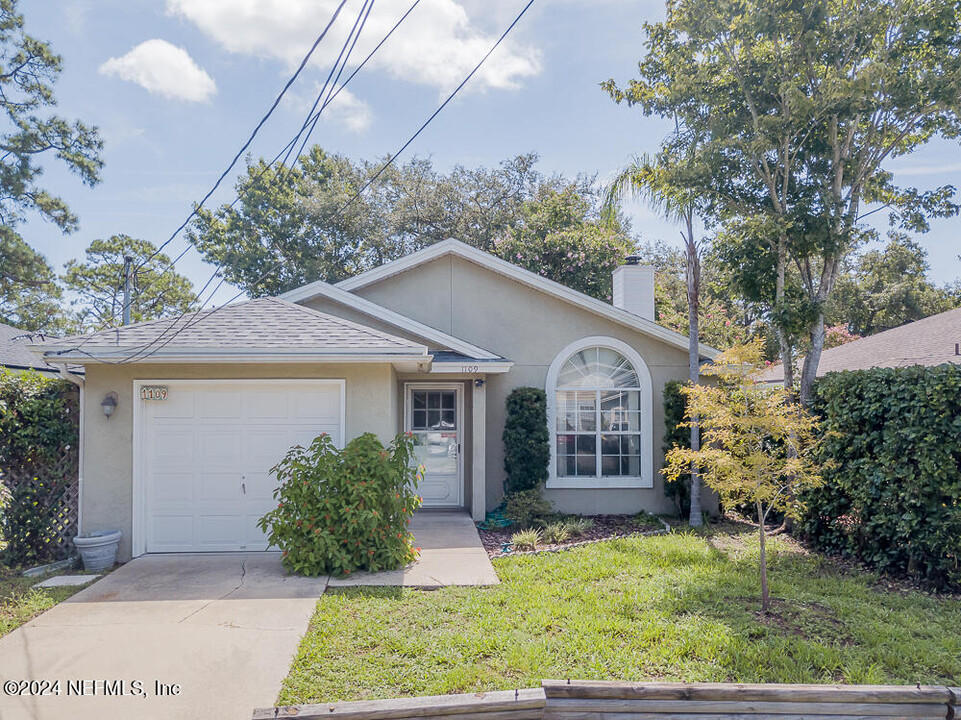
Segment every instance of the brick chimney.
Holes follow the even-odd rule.
[[[640,264],[640,258],[636,256],[630,256],[625,259],[625,264],[618,267],[613,271],[613,306],[622,309],[654,322],[654,267]]]

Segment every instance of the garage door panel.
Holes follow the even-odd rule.
[[[188,549],[193,546],[193,537],[194,517],[190,515],[163,515],[152,519],[152,536],[155,549],[161,550],[169,548]]]
[[[246,496],[250,501],[261,501],[265,503],[263,513],[271,508],[273,500],[273,491],[277,484],[276,480],[270,473],[266,472],[249,472],[245,474]]]
[[[340,394],[339,389],[306,392],[295,394],[293,400],[293,416],[302,419],[311,419],[323,421],[328,424],[339,425],[339,418]]]
[[[204,472],[200,474],[199,487],[199,493],[196,499],[201,502],[212,501],[234,501],[238,502],[243,500],[242,481],[236,472]]]
[[[290,417],[290,392],[285,390],[251,391],[246,397],[247,405],[246,417],[251,420],[275,420],[288,421]]]
[[[189,465],[194,461],[195,435],[193,429],[181,429],[157,428],[148,440],[148,450],[151,460],[161,466],[167,467],[171,465],[184,464]]]
[[[238,466],[243,446],[243,439],[236,428],[213,428],[209,429],[201,427],[195,431],[199,448],[200,463],[205,471],[212,466],[221,465]]]
[[[239,420],[242,416],[242,389],[226,389],[197,391],[197,417],[204,419],[230,418]]]
[[[268,549],[264,533],[256,526],[259,519],[276,505],[272,495],[277,482],[270,471],[296,443],[305,446],[324,431],[340,446],[343,408],[339,381],[229,382],[213,389],[188,382],[158,381],[168,387],[167,401],[143,401],[144,485],[146,543],[147,552],[177,552],[259,550]]]
[[[161,503],[168,500],[180,502],[192,500],[195,483],[195,473],[189,471],[183,472],[166,471],[157,473],[152,488],[150,500],[155,503]]]

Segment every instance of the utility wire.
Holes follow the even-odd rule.
[[[322,110],[330,104],[332,87],[331,83],[336,72],[338,79],[346,65],[369,16],[374,0],[365,0],[359,13],[312,108],[297,134],[286,147],[292,149],[304,131],[311,123],[315,126]],[[185,312],[177,318],[156,338],[145,346],[139,348],[137,352],[125,358],[122,362],[129,362],[141,355],[154,344],[162,341],[173,330],[175,336],[189,327],[189,319],[185,322],[183,327],[177,329],[177,323],[189,314]],[[211,275],[197,295],[198,300],[202,300],[202,295],[224,269],[222,263]],[[220,280],[196,312],[201,312],[211,300],[224,281],[222,274]],[[320,110],[315,115],[313,111],[326,95],[326,100]],[[313,128],[304,136],[304,140],[308,140]],[[300,158],[299,152],[295,161]]]
[[[308,116],[297,133],[252,180],[241,188],[235,198],[227,205],[228,209],[232,208],[248,194],[274,165],[294,147],[308,126],[312,123],[311,134],[322,112],[330,105],[369,61],[380,49],[419,4],[422,0],[414,0],[402,17],[398,20],[346,79],[343,84],[339,85],[316,112]],[[157,281],[161,275],[173,269],[176,264],[189,252],[193,245],[189,244],[157,275],[152,282],[143,288],[144,292]],[[212,276],[196,295],[200,297],[212,281]],[[214,277],[218,274],[215,270]],[[316,101],[313,107],[316,108]]]
[[[186,219],[141,265],[148,262],[165,248],[184,229],[217,189],[249,147],[259,132],[278,106],[289,89],[299,76],[333,25],[348,0],[341,0],[326,26],[314,42],[296,70],[283,87],[266,113],[260,120],[246,141],[214,184],[200,202],[192,210]]]
[[[469,81],[519,22],[533,4],[535,0],[529,0],[518,15],[471,71],[447,98],[400,148],[397,152],[390,156],[372,177],[326,220],[332,220],[349,206],[378,179],[381,175],[396,159],[427,127],[452,100]],[[143,358],[149,357],[158,352],[182,332],[211,317],[224,307],[245,294],[242,290],[224,304],[205,313],[197,312],[192,323],[188,320],[183,327],[161,344],[143,356]],[[255,285],[271,275],[285,263],[281,260],[272,266],[250,285]],[[134,359],[133,354],[127,361]]]

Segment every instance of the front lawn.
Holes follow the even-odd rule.
[[[31,587],[36,583],[42,581],[43,577],[23,577],[18,573],[0,566],[0,638],[43,612],[73,595],[85,586],[42,588]]]
[[[502,585],[489,588],[447,588],[431,592],[393,588],[356,588],[328,590],[322,598],[280,694],[281,704],[438,694],[536,686],[542,678],[692,681],[955,684],[961,676],[961,597],[934,597],[916,591],[886,590],[873,575],[846,569],[804,550],[790,540],[775,538],[769,547],[774,611],[766,617],[759,612],[755,536],[730,525],[703,533],[619,539],[561,553],[494,560]]]

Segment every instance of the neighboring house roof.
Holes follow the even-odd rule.
[[[143,362],[228,362],[232,361],[259,362],[310,360],[345,361],[385,361],[393,358],[427,362],[431,359],[426,346],[277,298],[260,298],[176,317],[137,324],[59,340],[34,348],[54,360],[124,362],[129,360]]]
[[[501,359],[497,354],[426,325],[323,281],[317,281],[283,294],[278,297],[286,301],[298,303],[321,297],[346,305],[370,317],[378,319],[396,327],[460,353],[467,357],[490,360]]]
[[[596,299],[529,271],[454,239],[450,239],[435,244],[421,250],[338,283],[335,287],[352,292],[384,279],[448,255],[452,255],[476,264],[585,310],[596,314],[669,344],[687,350],[689,341],[687,337],[644,318]],[[289,298],[296,293],[300,293],[298,300],[309,299],[311,284],[284,296]],[[719,353],[714,348],[700,344],[701,357],[712,358]]]
[[[58,373],[57,369],[45,363],[34,352],[30,350],[28,346],[46,343],[52,339],[39,333],[32,333],[4,324],[0,323],[0,366],[15,370],[36,370],[43,373]]]
[[[817,377],[834,371],[867,369],[877,367],[899,367],[917,365],[933,366],[948,363],[961,363],[961,309],[959,308],[916,321],[823,351],[818,366]],[[774,383],[783,382],[782,366],[778,364],[768,369],[761,377],[761,382]]]

